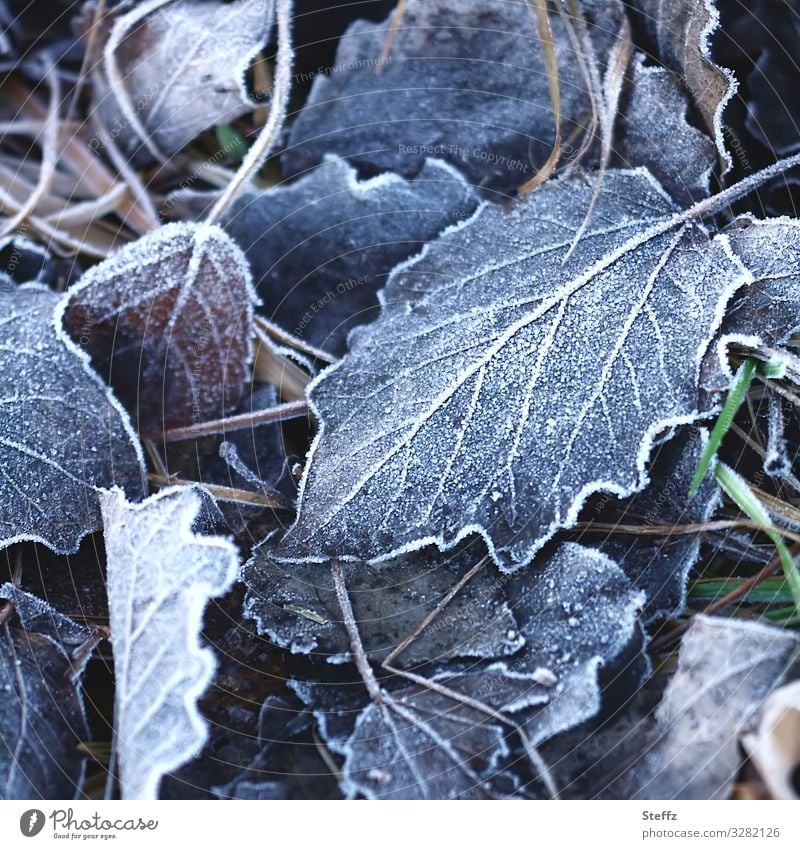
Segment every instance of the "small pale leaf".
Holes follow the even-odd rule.
[[[119,490],[102,493],[102,505],[108,569],[108,594],[116,685],[114,731],[118,756],[121,793],[125,799],[155,799],[162,777],[198,753],[207,737],[207,726],[196,704],[213,677],[215,662],[212,652],[200,644],[203,613],[209,599],[227,592],[235,578],[239,560],[235,545],[222,538],[196,536],[191,529],[201,509],[201,495],[190,487],[164,490],[137,505],[128,504]]]

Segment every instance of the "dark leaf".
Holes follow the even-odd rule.
[[[86,759],[79,750],[80,743],[89,740],[89,733],[80,687],[80,675],[88,654],[74,666],[64,648],[75,645],[81,632],[88,638],[89,631],[58,613],[42,601],[6,584],[0,590],[0,598],[8,598],[19,605],[20,625],[7,621],[0,625],[0,777],[0,799],[75,799],[81,794]]]
[[[18,287],[0,280],[0,301],[3,305],[3,339],[0,348],[0,380],[3,389],[0,416],[0,546],[23,540],[38,540],[60,553],[76,551],[82,537],[101,527],[97,488],[118,484],[133,498],[141,497],[143,489],[142,453],[125,412],[88,365],[88,360],[73,343],[58,337],[53,324],[53,313],[59,300],[56,294],[35,284]]]
[[[378,316],[378,290],[385,285],[389,273],[397,264],[415,254],[448,226],[463,220],[474,212],[478,202],[470,187],[449,167],[437,161],[426,161],[416,179],[410,182],[389,173],[360,183],[353,168],[341,160],[332,157],[296,182],[243,196],[221,224],[229,235],[238,243],[249,260],[265,315],[298,337],[339,357],[345,351],[347,334],[354,326],[371,322]],[[173,198],[179,209],[199,218],[205,205],[203,197],[183,194]]]
[[[648,472],[649,482],[643,491],[622,502],[607,496],[600,497],[587,517],[602,523],[638,526],[652,530],[660,526],[666,528],[662,536],[611,531],[604,540],[591,537],[601,550],[615,560],[636,586],[644,590],[647,598],[644,612],[646,622],[658,617],[678,615],[685,607],[687,578],[700,553],[701,536],[699,532],[669,534],[668,529],[674,525],[685,525],[707,522],[720,504],[720,492],[711,475],[707,477],[693,500],[688,499],[689,487],[708,437],[706,430],[684,428],[673,438],[663,443],[656,449]]]
[[[178,427],[221,416],[238,406],[253,357],[252,322],[255,299],[247,263],[241,251],[224,232],[215,226],[170,223],[150,233],[90,269],[68,293],[63,309],[64,325],[73,338],[89,352],[97,368],[114,385],[127,408],[135,413],[141,429],[152,434],[164,427]]]
[[[671,196],[680,204],[687,205],[709,194],[709,180],[716,163],[716,152],[713,142],[702,132],[686,122],[687,102],[676,75],[659,66],[645,66],[641,54],[634,61],[629,101],[625,110],[617,152],[624,166],[645,166],[661,183]]]
[[[510,579],[506,586],[508,601],[526,641],[524,648],[516,657],[472,668],[455,676],[446,671],[437,676],[438,681],[453,689],[509,714],[517,714],[534,746],[594,716],[600,708],[601,690],[598,679],[599,670],[614,661],[630,644],[639,640],[637,624],[645,594],[634,589],[620,568],[602,553],[574,543],[565,543],[539,568],[531,567]]]
[[[283,162],[291,173],[303,172],[330,151],[376,170],[395,170],[409,177],[419,172],[427,156],[441,157],[459,167],[473,183],[505,193],[512,192],[546,162],[555,141],[555,123],[547,74],[532,9],[526,0],[497,3],[492,0],[408,0],[387,60],[379,62],[391,19],[379,25],[365,21],[355,22],[341,38],[332,74],[317,76],[307,103],[294,124]],[[570,32],[579,26],[566,13],[550,15],[561,83],[560,109],[564,139],[587,125],[593,106]],[[607,57],[622,22],[623,5],[615,0],[582,0],[578,5],[584,16],[597,57]]]
[[[439,552],[414,554],[371,567],[363,563],[343,564],[343,571],[364,647],[371,660],[379,663],[412,634],[478,560],[473,547],[447,560]],[[243,571],[243,579],[248,587],[244,613],[255,620],[261,633],[293,652],[325,656],[335,663],[349,658],[350,645],[329,570],[314,564],[276,564],[258,549]],[[487,563],[471,578],[430,625],[397,657],[396,665],[411,666],[458,657],[501,657],[515,652],[523,644],[500,582],[496,579],[492,565]]]

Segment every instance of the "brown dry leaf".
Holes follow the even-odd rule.
[[[724,107],[736,91],[737,84],[732,72],[715,64],[710,57],[709,40],[719,25],[719,17],[714,0],[636,0],[635,4],[641,12],[646,27],[657,47],[659,57],[665,65],[680,74],[716,144],[721,159],[727,171],[731,164],[730,156],[725,148],[721,118]]]
[[[89,352],[96,367],[109,380],[144,432],[188,425],[224,415],[238,406],[253,358],[252,321],[256,298],[245,257],[232,240],[218,227],[181,223],[163,226],[90,269],[68,293],[63,315],[64,325],[74,340]]]
[[[149,0],[113,22],[103,49],[106,78],[96,82],[95,102],[109,131],[127,153],[134,153],[142,143],[158,158],[177,152],[202,131],[212,126],[226,123],[256,108],[247,93],[245,74],[267,39],[273,18],[273,0],[239,0],[233,3],[181,0],[164,5],[163,0]],[[118,135],[113,132],[117,126],[123,129]]]
[[[800,782],[798,778],[800,767],[800,681],[796,681],[773,692],[762,706],[755,729],[743,736],[742,743],[751,760],[758,770],[773,798],[797,800],[800,796]]]

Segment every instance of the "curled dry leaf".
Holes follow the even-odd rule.
[[[797,636],[791,632],[751,622],[697,616],[682,641],[677,670],[667,687],[651,724],[632,733],[631,738],[638,751],[638,757],[626,759],[615,753],[617,771],[621,762],[629,764],[623,773],[599,794],[606,798],[669,799],[724,799],[729,797],[733,781],[741,765],[737,738],[765,697],[781,679],[799,644]]]
[[[175,223],[158,228],[87,271],[75,287],[69,290],[60,311],[66,329],[91,355],[96,368],[108,379],[145,432],[156,433],[163,427],[178,427],[220,417],[235,408],[241,399],[253,357],[252,320],[256,301],[246,260],[237,245],[217,226]]]
[[[193,488],[167,488],[138,505],[129,504],[119,490],[102,493],[102,504],[108,575],[108,594],[116,686],[114,716],[114,734],[123,799],[155,799],[163,775],[183,764],[201,749],[209,732],[196,703],[213,678],[215,663],[211,650],[201,647],[200,634],[204,610],[209,600],[229,590],[239,568],[237,548],[224,538],[196,536],[192,529],[201,507],[201,496]]]
[[[646,28],[655,42],[659,58],[665,66],[680,74],[702,117],[708,132],[712,135],[725,170],[731,168],[732,160],[726,148],[722,120],[724,108],[737,90],[737,83],[731,71],[716,64],[710,56],[710,39],[719,27],[719,14],[714,0],[634,0],[634,5],[639,9]]]
[[[201,132],[213,126],[226,123],[256,107],[247,94],[246,77],[248,69],[267,39],[273,21],[274,0],[237,0],[231,3],[196,0],[176,0],[166,4],[151,0],[118,17],[115,12],[107,23],[104,43],[106,80],[96,78],[94,97],[105,127],[123,129],[112,136],[127,154],[141,150],[142,144],[159,157],[177,152]],[[141,15],[146,6],[156,9],[151,14]],[[96,136],[98,147],[104,146],[104,137]]]
[[[87,356],[55,330],[52,317],[60,298],[55,293],[35,284],[17,287],[7,280],[0,282],[3,339],[0,348],[0,380],[2,395],[0,414],[0,547],[22,540],[36,540],[61,553],[74,552],[85,535],[100,528],[100,513],[97,488],[117,484],[133,498],[142,497],[144,481],[141,449],[124,410],[89,366]]]
[[[445,228],[472,215],[479,203],[473,191],[453,169],[438,161],[426,161],[412,182],[387,173],[370,180],[358,181],[355,169],[339,158],[330,158],[294,183],[248,194],[238,200],[220,225],[240,245],[250,263],[256,287],[264,302],[263,313],[298,337],[339,357],[345,352],[347,334],[352,327],[373,321],[378,315],[378,293],[394,266],[416,253]],[[179,209],[199,218],[205,208],[204,196],[184,192],[172,197]]]
[[[698,417],[698,368],[731,295],[750,278],[723,235],[711,237],[702,225],[682,215],[646,171],[606,173],[589,226],[567,261],[565,256],[592,200],[594,182],[578,176],[544,186],[509,212],[487,204],[462,226],[446,232],[419,256],[395,270],[382,296],[381,318],[350,335],[350,353],[310,384],[310,400],[321,424],[302,485],[298,518],[276,550],[278,558],[320,560],[330,556],[370,560],[433,543],[446,549],[476,530],[486,539],[493,557],[507,570],[526,564],[558,529],[573,524],[586,497],[599,490],[627,496],[644,486],[644,470],[656,435],[667,427]]]
[[[447,560],[438,552],[422,552],[372,567],[362,563],[342,564],[343,572],[365,651],[372,662],[381,662],[416,630],[478,560],[473,552],[481,546],[475,546]],[[242,573],[248,592],[245,602],[245,614],[256,621],[259,631],[293,652],[326,656],[333,663],[349,658],[350,645],[329,571],[314,564],[276,564],[258,549]],[[401,666],[412,666],[459,657],[499,657],[514,653],[523,643],[501,585],[494,576],[488,562],[459,590],[440,615],[394,661]]]
[[[529,0],[450,0],[407,0],[386,61],[378,65],[392,17],[380,24],[357,20],[340,39],[333,73],[316,77],[308,102],[294,123],[283,162],[293,174],[319,162],[324,153],[332,152],[378,170],[395,170],[407,176],[417,174],[427,156],[441,157],[460,168],[473,183],[507,194],[526,182],[547,160],[556,140],[556,124],[546,66]],[[559,115],[564,139],[586,129],[593,107],[586,78],[588,58],[576,54],[578,23],[566,13],[550,15],[560,83]],[[614,0],[582,0],[578,2],[596,58],[607,58],[624,17],[623,3]]]
[[[798,779],[800,766],[800,681],[796,681],[772,692],[761,707],[753,727],[742,738],[743,745],[751,761],[759,772],[773,798],[791,800],[800,799],[800,783]]]
[[[81,794],[86,758],[79,750],[80,744],[89,740],[89,731],[81,690],[81,676],[89,653],[73,665],[68,652],[90,637],[89,630],[59,613],[43,601],[6,583],[0,589],[0,599],[8,599],[14,603],[19,622],[11,620],[0,624],[0,780],[0,799],[32,800],[37,799],[75,799]]]

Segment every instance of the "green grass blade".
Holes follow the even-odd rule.
[[[243,159],[249,149],[244,138],[229,124],[215,126],[215,133],[217,140],[223,151],[237,159]]]
[[[775,545],[795,607],[800,611],[800,573],[781,535],[768,527],[772,524],[769,514],[742,477],[732,469],[720,461],[715,468],[715,479],[726,493],[750,519],[764,526],[764,532]]]
[[[749,389],[756,371],[757,364],[755,360],[748,358],[743,361],[733,379],[723,408],[713,428],[707,444],[702,454],[690,485],[688,496],[690,500],[696,495],[702,482],[707,475],[711,462],[717,451]]]
[[[750,604],[790,604],[794,600],[785,578],[779,577],[766,579],[746,592],[739,602]],[[731,578],[727,579],[702,579],[694,582],[689,590],[689,596],[692,600],[708,602],[712,602],[724,597],[737,589],[745,583],[745,579]]]

